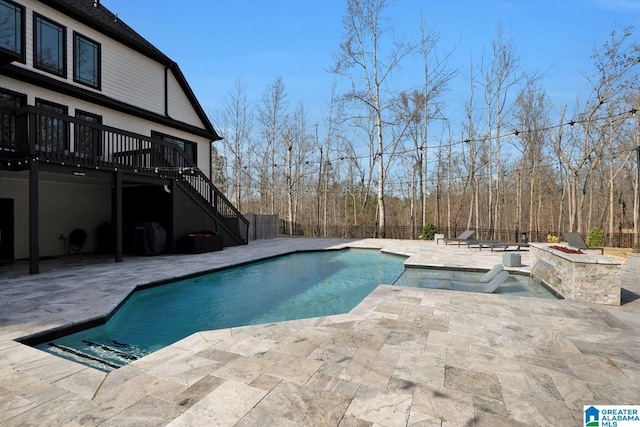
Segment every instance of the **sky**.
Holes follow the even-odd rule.
[[[237,80],[243,83],[250,103],[255,106],[277,77],[283,78],[290,110],[300,102],[304,104],[309,124],[322,123],[327,112],[332,85],[338,77],[330,72],[345,32],[342,23],[347,0],[183,0],[179,2],[164,0],[102,0],[102,4],[179,65],[197,97],[214,124]],[[583,74],[593,72],[592,52],[607,42],[610,32],[634,25],[634,39],[638,41],[640,32],[640,0],[396,0],[386,12],[395,35],[419,40],[421,17],[439,38],[436,50],[452,53],[449,68],[459,71],[445,98],[448,117],[460,117],[469,95],[469,71],[472,61],[478,63],[484,52],[488,53],[495,38],[497,25],[501,26],[504,34],[512,39],[523,71],[542,75],[541,85],[557,106],[572,105],[578,96],[583,99],[589,95],[589,87]],[[397,90],[421,86],[422,61],[418,58],[406,61],[398,71]]]

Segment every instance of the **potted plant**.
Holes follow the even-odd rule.
[[[588,246],[599,247],[604,245],[605,237],[604,233],[601,227],[595,226],[589,232],[586,242]]]
[[[423,227],[421,237],[424,240],[433,240],[437,230],[436,226],[432,223],[431,222],[427,222]]]

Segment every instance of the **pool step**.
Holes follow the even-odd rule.
[[[99,349],[115,356],[115,357],[129,361],[129,362],[134,361],[139,359],[139,357],[135,355],[107,345],[86,340],[83,340],[84,343],[90,347],[94,348]],[[132,347],[127,344],[118,343],[114,341],[115,345],[121,348],[125,348],[129,349]]]
[[[65,355],[74,359],[78,359],[79,362],[92,366],[96,364],[103,365],[111,369],[117,369],[125,365],[124,363],[120,364],[105,360],[95,356],[85,353],[73,348],[51,342],[47,344],[53,352],[58,353]]]

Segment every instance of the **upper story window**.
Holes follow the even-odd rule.
[[[7,0],[0,0],[0,57],[6,54],[12,59],[24,60],[24,39],[23,35],[25,11],[23,7]]]
[[[100,81],[101,75],[100,70],[101,66],[100,55],[100,44],[79,34],[74,32],[74,81],[100,90]]]
[[[34,13],[34,67],[62,77],[66,77],[66,32],[64,27],[40,15]]]
[[[3,108],[7,110],[16,110],[26,105],[26,95],[13,92],[8,90],[0,89],[0,108]]]
[[[16,135],[16,123],[15,110],[16,110],[26,105],[26,95],[0,89],[0,150],[15,149]]]

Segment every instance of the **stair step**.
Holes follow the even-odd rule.
[[[50,348],[57,350],[57,352],[68,355],[71,355],[78,359],[85,361],[83,362],[89,361],[97,363],[108,367],[113,369],[117,369],[125,365],[123,364],[117,364],[100,358],[80,351],[76,349],[62,345],[51,342],[48,344]]]

